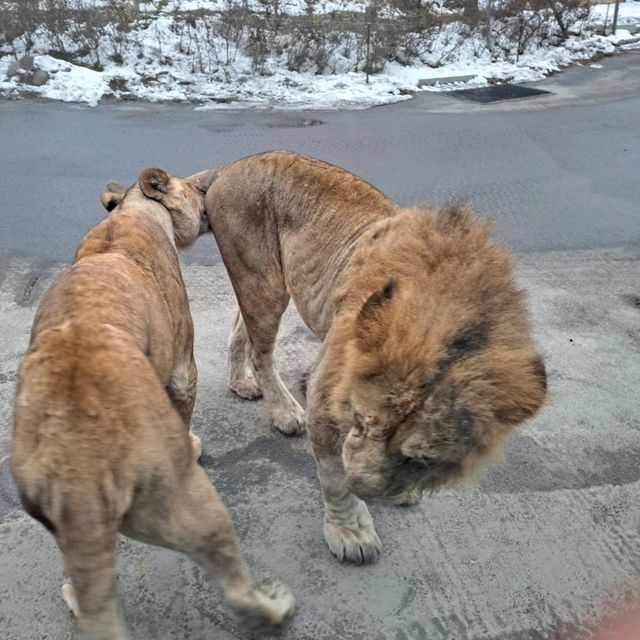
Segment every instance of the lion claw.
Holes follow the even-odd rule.
[[[331,552],[342,562],[352,562],[358,565],[369,564],[376,561],[382,549],[382,544],[375,530],[373,522],[364,502],[358,504],[358,514],[354,521],[348,525],[326,515],[324,523],[324,536]]]

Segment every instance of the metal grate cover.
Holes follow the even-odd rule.
[[[481,103],[489,103],[501,101],[514,100],[532,97],[551,93],[552,92],[506,83],[477,88],[449,91],[448,95],[470,101]]]

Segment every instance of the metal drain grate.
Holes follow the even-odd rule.
[[[481,103],[489,103],[501,101],[514,100],[532,97],[551,93],[552,92],[506,83],[505,84],[493,85],[485,87],[467,89],[451,91],[447,92],[448,95],[470,101]]]

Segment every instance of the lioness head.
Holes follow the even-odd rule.
[[[510,257],[502,247],[489,241],[490,225],[473,218],[464,207],[451,207],[442,210],[408,209],[376,224],[358,245],[351,262],[346,288],[338,296],[336,317],[346,337],[341,379],[334,407],[345,427],[342,454],[349,490],[364,498],[377,496],[397,502],[467,475],[499,448],[512,427],[534,415],[543,404],[546,393],[546,370],[532,343],[523,295],[514,282]]]
[[[102,193],[100,199],[106,210],[110,212],[130,198],[138,197],[140,193],[147,198],[160,203],[166,208],[171,217],[175,242],[179,248],[185,248],[194,243],[198,236],[210,230],[209,220],[205,213],[204,194],[195,187],[189,180],[172,176],[159,168],[149,168],[142,172],[138,179],[137,185],[127,190],[117,183],[113,182],[108,183],[106,192]]]

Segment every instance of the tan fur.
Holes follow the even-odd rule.
[[[489,225],[473,216],[465,207],[400,209],[371,186],[339,168],[291,152],[269,152],[192,176],[193,184],[206,193],[206,210],[238,298],[241,314],[235,319],[230,346],[230,387],[245,397],[263,395],[275,425],[285,433],[298,432],[303,424],[303,412],[281,382],[273,364],[272,352],[280,318],[291,296],[307,326],[325,343],[308,381],[306,422],[315,454],[325,502],[325,537],[332,552],[342,559],[360,563],[374,560],[382,548],[363,498],[380,497],[395,503],[417,502],[422,492],[468,475],[496,451],[516,424],[534,415],[544,402],[547,376],[531,341],[523,293],[514,285],[512,261],[505,249],[491,242]]]
[[[133,187],[101,196],[114,211],[87,234],[80,244],[73,265],[46,291],[34,321],[29,348],[21,364],[17,392],[11,466],[25,509],[49,529],[63,553],[70,582],[64,586],[63,594],[87,638],[118,640],[127,637],[115,596],[115,553],[117,533],[187,553],[207,571],[234,612],[254,626],[279,624],[291,611],[294,600],[282,586],[271,586],[268,595],[256,589],[240,556],[235,531],[228,514],[202,468],[195,461],[201,450],[200,440],[188,432],[196,390],[196,369],[193,357],[193,325],[175,248],[191,244],[206,225],[203,196],[187,181],[154,169],[145,171]]]

